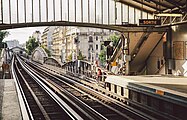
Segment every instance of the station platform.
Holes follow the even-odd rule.
[[[136,76],[122,76],[108,75],[106,80],[104,81],[107,82],[111,83],[114,85],[120,86],[132,90],[139,92],[145,93],[155,97],[155,96],[160,98],[163,99],[168,99],[166,100],[167,102],[169,98],[170,99],[169,101],[175,102],[178,104],[186,105],[187,108],[187,77],[178,76],[160,75],[154,75]],[[42,65],[50,69],[54,69],[60,73],[63,73],[63,71],[59,68],[53,66],[47,65]],[[95,83],[93,79],[92,81],[90,77],[89,82]],[[79,77],[81,78],[80,75]],[[103,82],[102,84],[104,84]]]
[[[16,90],[14,80],[12,79],[0,79],[0,119],[3,120],[20,120],[22,119],[22,115],[21,115],[19,103]]]
[[[187,108],[187,77],[173,76],[152,75],[146,75],[148,76],[109,76],[106,81],[121,86],[125,86],[129,89],[135,91],[145,94],[147,94],[155,97],[155,96],[168,101],[168,100],[172,102],[176,102],[177,104],[186,105]],[[117,81],[119,82],[116,82]]]
[[[186,77],[178,76],[158,75],[135,76],[120,76],[108,75],[105,81],[106,83],[106,89],[121,96],[126,98],[130,101],[137,104],[142,105],[147,109],[154,111],[157,113],[163,113],[165,117],[166,116],[170,116],[174,118],[172,119],[179,119],[186,120],[187,116],[187,79]]]

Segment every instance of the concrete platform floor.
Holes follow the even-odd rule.
[[[4,80],[0,79],[0,120],[2,119],[2,104],[3,98],[4,84]]]
[[[20,109],[19,103],[16,90],[15,88],[15,84],[13,79],[0,79],[0,108],[1,106],[0,111],[0,117],[1,117],[0,119],[5,120],[21,120],[22,118],[21,114]]]

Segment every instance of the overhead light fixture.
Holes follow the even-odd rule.
[[[180,17],[184,15],[177,13],[158,13],[160,14],[155,14],[155,16],[162,17],[170,16],[173,17]]]

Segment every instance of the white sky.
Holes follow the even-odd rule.
[[[9,33],[8,37],[5,38],[4,41],[11,40],[15,39],[19,41],[20,44],[24,43],[28,40],[29,36],[32,36],[33,32],[35,32],[37,30],[41,32],[41,34],[46,27],[29,27],[27,28],[21,28],[6,30],[9,31],[10,35]]]

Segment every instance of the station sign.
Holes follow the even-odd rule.
[[[111,62],[111,66],[117,66],[117,62]]]
[[[161,20],[159,19],[139,19],[139,26],[150,26],[161,25]]]
[[[160,90],[156,90],[156,94],[163,95],[164,95],[164,91]]]

